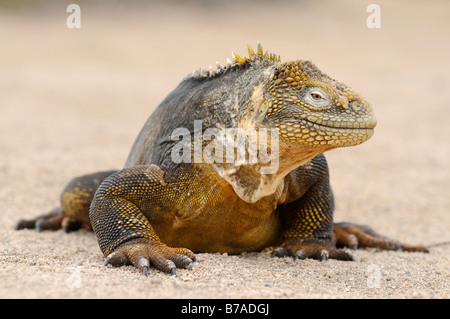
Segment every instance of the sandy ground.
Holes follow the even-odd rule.
[[[449,1],[377,1],[381,8],[381,29],[369,29],[366,25],[368,1],[349,1],[265,1],[256,3],[220,2],[174,2],[164,6],[156,3],[117,6],[105,1],[90,4],[79,1],[82,11],[81,29],[67,29],[66,22],[68,1],[35,1],[41,5],[17,7],[1,1],[0,14],[0,232],[0,298],[449,298],[450,184],[449,146],[450,84]],[[70,178],[84,173],[122,167],[134,139],[155,106],[193,69],[224,61],[234,51],[244,56],[246,42],[254,46],[259,39],[268,50],[278,52],[284,60],[309,59],[331,76],[347,83],[372,102],[379,124],[372,140],[358,147],[331,151],[328,156],[336,202],[335,219],[368,224],[385,235],[415,244],[430,245],[430,254],[360,250],[354,252],[355,262],[328,261],[321,263],[314,260],[294,261],[289,258],[273,258],[261,253],[249,253],[236,256],[217,254],[197,254],[198,261],[191,270],[178,270],[177,278],[151,270],[147,279],[132,267],[113,268],[102,266],[103,258],[93,233],[83,231],[67,234],[61,231],[38,233],[32,230],[14,231],[17,219],[35,216],[57,205],[60,190]]]

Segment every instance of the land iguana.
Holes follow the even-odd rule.
[[[226,252],[234,255],[246,251],[267,251],[273,256],[290,256],[298,258],[353,260],[353,256],[342,247],[376,247],[380,249],[427,252],[426,247],[406,245],[379,235],[367,226],[345,223],[333,223],[334,202],[327,163],[323,153],[336,148],[361,144],[373,135],[376,119],[370,104],[357,92],[323,73],[310,61],[302,60],[283,62],[278,55],[264,52],[259,42],[256,52],[248,45],[248,58],[234,53],[234,62],[228,60],[226,65],[197,70],[186,76],[152,113],[134,143],[123,170],[90,174],[72,179],[61,193],[61,206],[35,219],[19,221],[15,228],[60,229],[72,231],[82,227],[93,228],[107,263],[116,266],[131,264],[147,275],[150,266],[175,275],[177,268],[190,268],[195,260],[194,252]],[[227,134],[237,128],[252,134]],[[269,170],[274,162],[276,170]]]

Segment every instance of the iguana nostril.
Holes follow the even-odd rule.
[[[362,110],[363,110],[364,106],[363,104],[357,101],[352,101],[350,104],[351,108],[356,112],[358,112]]]

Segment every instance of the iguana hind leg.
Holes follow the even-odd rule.
[[[384,250],[391,250],[415,252],[428,252],[428,249],[422,246],[417,246],[405,244],[399,242],[378,234],[371,227],[364,225],[359,225],[351,223],[343,222],[341,223],[335,223],[333,226],[333,231],[337,247],[338,246],[345,247],[349,247],[353,249],[360,247],[376,248]]]
[[[54,209],[46,214],[40,215],[33,219],[25,220],[20,220],[16,225],[16,230],[25,229],[37,229],[38,231],[47,230],[57,230],[62,228],[67,232],[74,231],[83,228],[91,229],[89,217],[89,208],[95,193],[98,187],[104,179],[116,171],[105,171],[81,176],[73,179],[64,187],[60,197],[60,202],[61,206]]]
[[[38,231],[47,230],[57,230],[61,228],[62,222],[65,216],[63,211],[61,207],[57,207],[50,211],[49,213],[38,216],[33,219],[29,219],[25,220],[26,219],[19,220],[16,226],[16,230],[27,229],[37,229]]]

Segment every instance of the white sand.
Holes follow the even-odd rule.
[[[303,260],[294,262],[291,258],[272,258],[259,252],[241,255],[199,254],[193,270],[180,269],[176,278],[151,269],[147,279],[132,267],[113,268],[102,266],[103,258],[93,233],[84,231],[68,234],[61,232],[14,231],[17,219],[32,217],[57,205],[59,192],[70,178],[84,173],[122,167],[133,141],[152,110],[191,69],[226,61],[233,50],[244,56],[246,42],[254,46],[259,39],[269,51],[276,51],[284,60],[308,58],[331,76],[347,83],[372,102],[379,121],[374,137],[362,146],[329,152],[328,156],[337,209],[334,219],[368,224],[383,234],[414,244],[430,245],[450,241],[449,150],[450,81],[449,2],[377,1],[382,10],[382,28],[374,30],[366,27],[366,6],[371,2],[353,0],[343,6],[332,1],[320,3],[266,2],[250,5],[190,5],[123,7],[119,10],[105,3],[90,7],[82,1],[82,29],[72,31],[67,28],[64,2],[58,1],[48,6],[24,10],[0,9],[0,194],[0,298],[449,298],[449,244],[431,247],[429,254],[361,250],[354,252],[355,262]]]

